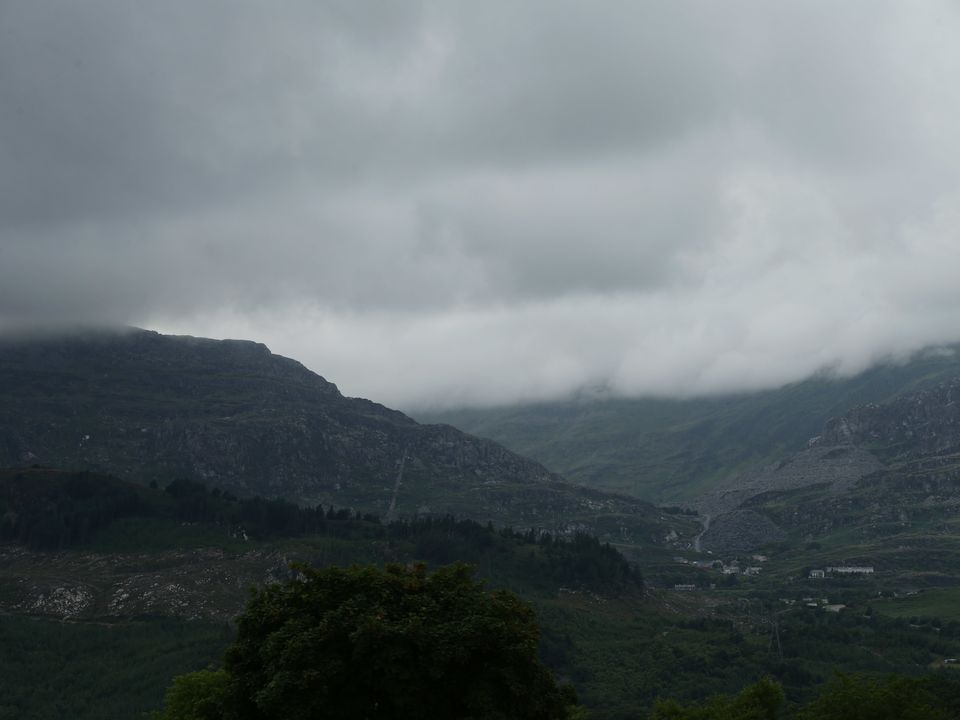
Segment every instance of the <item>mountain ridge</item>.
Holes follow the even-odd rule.
[[[344,397],[335,385],[293,360],[272,354],[266,346],[255,342],[168,336],[138,328],[54,337],[0,339],[0,467],[38,463],[110,473],[142,482],[165,484],[177,477],[189,477],[237,494],[281,497],[307,505],[321,503],[385,514],[450,513],[483,521],[563,532],[586,530],[619,542],[660,542],[677,524],[663,521],[661,512],[643,501],[570,484],[534,461],[520,456],[490,440],[473,437],[448,425],[422,425],[400,412],[368,400]]]

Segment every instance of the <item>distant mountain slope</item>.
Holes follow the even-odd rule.
[[[807,545],[820,552],[807,559],[835,565],[839,556],[853,564],[872,565],[899,572],[947,578],[954,583],[960,569],[960,378],[883,403],[860,405],[829,421],[810,447],[758,472],[742,477],[725,492],[718,489],[698,499],[700,509],[716,517],[701,538],[702,547],[718,552],[746,552],[774,541],[786,540],[796,548]]]
[[[710,489],[729,476],[773,462],[784,455],[802,449],[810,438],[820,433],[826,421],[856,405],[884,402],[960,374],[960,361],[955,350],[922,354],[905,365],[881,365],[849,379],[817,377],[775,390],[749,394],[689,400],[650,399],[558,402],[493,409],[482,409],[419,414],[422,420],[448,423],[470,433],[495,440],[577,482],[661,502],[690,499]]]
[[[329,503],[390,515],[445,511],[480,520],[561,531],[582,528],[620,541],[645,542],[665,536],[675,524],[661,522],[661,513],[645,503],[570,485],[532,460],[518,456],[494,442],[472,437],[449,426],[421,425],[401,413],[369,401],[341,396],[336,386],[292,360],[274,355],[260,343],[165,336],[149,331],[133,330],[28,340],[0,339],[0,466],[42,464],[111,473],[145,483],[155,480],[162,484],[182,475],[240,494],[278,496],[306,504]]]

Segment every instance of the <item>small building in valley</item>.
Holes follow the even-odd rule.
[[[831,574],[846,575],[859,575],[874,574],[874,566],[833,566],[826,568],[826,572]]]

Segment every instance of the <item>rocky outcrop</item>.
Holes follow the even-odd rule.
[[[278,552],[253,551],[240,554],[230,553],[214,548],[175,550],[154,554],[42,553],[4,544],[0,549],[0,577],[3,587],[0,597],[0,612],[48,616],[64,619],[84,620],[154,616],[228,620],[240,613],[249,597],[249,588],[289,579],[293,575],[288,566],[290,559]]]

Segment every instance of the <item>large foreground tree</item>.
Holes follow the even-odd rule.
[[[556,720],[569,717],[576,700],[571,688],[558,686],[550,671],[537,658],[539,631],[532,609],[508,591],[486,591],[465,565],[451,565],[429,574],[422,565],[411,567],[392,565],[382,569],[373,567],[313,569],[300,567],[298,580],[257,592],[239,622],[237,640],[225,655],[225,673],[215,705],[219,716],[233,720],[386,719]],[[164,713],[163,718],[184,720],[192,715]],[[181,681],[183,691],[195,685]],[[168,712],[174,698],[168,695]]]

